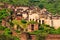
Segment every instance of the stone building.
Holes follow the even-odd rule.
[[[55,28],[59,28],[60,26],[60,15],[53,15],[46,10],[45,8],[41,9],[40,9],[36,7],[21,7],[23,8],[20,8],[24,10],[19,12],[23,12],[21,13],[23,18],[28,20],[29,21],[33,20],[37,22],[40,22],[40,24],[46,24],[54,27]]]
[[[60,15],[55,14],[57,15],[53,15],[46,10],[45,8],[41,9],[38,7],[33,7],[21,6],[14,6],[6,4],[4,5],[9,5],[5,7],[10,8],[13,10],[13,14],[11,15],[11,19],[14,20],[15,19],[19,20],[24,19],[28,21],[31,21],[32,20],[41,24],[46,24],[52,26],[57,29],[58,28],[60,27]],[[29,26],[27,30],[31,31],[34,30],[38,30],[38,26],[39,28],[38,24],[33,24],[33,26],[32,28],[32,23],[31,25],[27,25]],[[5,20],[2,20],[2,24],[4,27],[5,24],[5,22],[4,24]],[[35,26],[34,27],[34,25],[35,25]]]

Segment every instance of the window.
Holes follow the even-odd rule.
[[[33,20],[34,22],[34,19]]]
[[[44,20],[42,20],[42,24],[44,24]]]
[[[31,25],[31,30],[34,30],[34,25]]]
[[[36,19],[36,22],[38,22],[38,19]]]
[[[41,23],[41,20],[39,20],[39,23]]]
[[[30,20],[31,22],[31,19]]]

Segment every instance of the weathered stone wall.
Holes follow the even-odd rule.
[[[20,6],[19,7],[17,6],[16,7],[12,5],[5,4],[7,6],[7,8],[11,8],[13,10],[14,9],[14,13],[16,12],[17,14],[19,14],[19,15],[22,14],[22,17],[18,16],[15,17],[15,19],[17,19],[17,20],[21,20],[23,17],[25,19],[27,18],[30,21],[33,20],[36,21],[37,20],[37,22],[39,22],[39,20],[44,20],[44,23],[49,25],[52,26],[52,22],[54,27],[54,28],[59,28],[60,27],[60,16],[57,15],[57,16],[54,16],[52,15],[53,22],[52,21],[50,18],[51,17],[51,14],[45,8],[41,10],[41,9],[38,9],[36,7],[31,7],[29,8],[29,7]],[[2,20],[2,25],[5,26],[6,23]],[[59,18],[59,19],[56,19],[56,18]],[[37,10],[39,10],[39,12]],[[43,23],[41,22],[41,24]],[[27,14],[28,14],[28,15]],[[54,18],[55,18],[55,19]],[[29,30],[29,29],[28,30]]]
[[[28,32],[32,32],[36,30],[38,30],[38,24],[33,24],[34,25],[32,28],[32,24],[30,24],[29,24],[27,28],[27,29]],[[31,29],[33,28],[33,30]]]
[[[27,28],[28,32],[31,32],[31,24],[29,24]]]
[[[24,33],[20,35],[21,39],[22,40],[30,40],[28,39],[32,40],[36,40],[36,35],[29,35],[26,33]],[[45,38],[44,40],[60,40],[60,35],[50,34],[48,34]]]
[[[31,35],[25,32],[23,32],[22,34],[21,32],[20,39],[21,40],[36,40],[36,35]]]
[[[46,22],[44,23],[54,27],[56,29],[60,27],[60,19],[56,19],[50,20],[52,19],[48,19],[44,20]]]
[[[44,40],[60,40],[60,35],[50,34],[46,37],[46,39]]]
[[[29,35],[31,36],[31,40],[36,40],[36,35]]]
[[[55,29],[59,28],[60,26],[60,19],[58,20],[53,20],[53,25]]]
[[[41,25],[42,24],[42,20],[44,20],[44,24],[46,24],[52,26],[56,29],[60,27],[60,19],[52,19],[46,18],[48,19],[42,18],[40,18],[41,23],[40,21]]]
[[[38,30],[38,24],[34,24],[34,29],[35,31]]]
[[[20,40],[26,40],[31,39],[29,34],[25,32],[22,32],[20,35]]]

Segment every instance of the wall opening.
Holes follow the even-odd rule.
[[[41,24],[41,20],[39,20],[40,25]]]
[[[44,24],[44,20],[42,20],[42,24]]]
[[[34,30],[34,25],[31,25],[31,30]]]

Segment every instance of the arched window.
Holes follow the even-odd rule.
[[[34,19],[33,20],[34,22]]]
[[[30,20],[31,22],[31,19]]]

